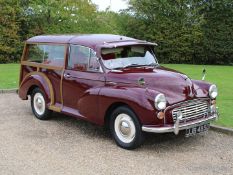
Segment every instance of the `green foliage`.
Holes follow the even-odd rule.
[[[18,52],[17,48],[19,44],[19,35],[18,37],[19,26],[17,20],[17,16],[19,12],[19,8],[17,5],[17,0],[10,0],[8,1],[0,0],[0,63],[12,62],[17,60],[19,56],[17,50]]]
[[[201,35],[199,19],[195,17],[196,9],[191,8],[191,4],[186,1],[156,0],[147,0],[137,1],[131,0],[130,3],[132,12],[134,17],[130,27],[131,29],[128,31],[132,31],[132,35],[141,39],[146,39],[158,43],[157,53],[159,57],[160,61],[169,63],[171,62],[180,63],[187,62],[192,63],[195,50],[195,45],[197,45],[200,40]]]
[[[24,15],[26,19],[29,37],[30,37],[30,34],[35,35],[43,34],[70,33],[84,33],[93,31],[92,25],[96,12],[96,7],[87,0],[82,0],[78,1],[72,0],[61,1],[57,0],[34,0],[36,1],[31,1],[26,5],[24,5]]]
[[[76,33],[118,33],[117,26],[116,22],[119,15],[115,13],[110,11],[98,12],[95,5],[90,2],[92,1],[86,0],[78,0],[80,1],[72,0],[61,1],[55,0],[35,0],[37,1],[32,1],[27,4],[24,8],[25,15],[27,20],[27,28],[29,29],[28,33],[30,38],[30,34],[34,35],[45,34],[53,34]]]
[[[105,33],[120,34],[129,36],[158,43],[158,46],[156,50],[159,61],[166,63],[182,63],[215,64],[233,64],[233,4],[232,0],[136,0],[129,0],[129,9],[125,10],[120,13],[111,12],[109,9],[101,12],[97,11],[97,7],[89,0],[68,0],[64,1],[56,0],[0,0],[0,63],[13,62],[18,61],[23,49],[23,42],[27,39],[35,35],[48,34],[88,33]]]
[[[96,6],[92,4],[90,0],[78,0],[80,1],[72,0],[61,1],[59,0],[0,0],[0,63],[15,62],[19,60],[23,49],[23,42],[27,39],[35,35],[48,34],[83,33],[119,33],[117,29],[117,23],[116,23],[118,16],[117,14],[109,11],[103,12],[97,12]]]
[[[233,27],[233,1],[231,0],[210,0],[207,4],[204,10],[204,16],[205,22],[202,27],[204,36],[203,39],[207,62],[213,64],[233,64],[233,31],[232,33]]]
[[[118,34],[120,33],[118,21],[120,18],[119,14],[110,11],[106,11],[104,12],[98,12],[95,18],[96,25],[96,29],[95,33],[103,33]]]
[[[127,35],[142,39],[146,39],[158,43],[157,53],[160,61],[167,63],[178,63],[219,64],[227,64],[232,63],[233,51],[232,33],[233,23],[233,2],[230,0],[201,0],[144,0],[138,1],[134,0],[130,0],[130,5],[131,11],[126,13],[131,17],[126,24],[131,24],[124,27],[128,29]]]

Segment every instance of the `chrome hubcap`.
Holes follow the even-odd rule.
[[[125,143],[129,143],[132,142],[135,137],[136,131],[136,129],[134,123],[132,119],[129,115],[125,114],[120,114],[116,117],[114,125],[115,131],[115,132],[117,136],[121,141]]]
[[[36,93],[34,96],[33,102],[34,108],[37,114],[39,115],[43,115],[43,114],[45,111],[45,101],[43,95],[40,93]]]
[[[126,136],[130,134],[130,128],[129,123],[125,122],[127,121],[122,121],[124,122],[121,122],[120,126],[120,130],[123,135]]]

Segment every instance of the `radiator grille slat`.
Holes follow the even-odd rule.
[[[187,104],[190,105],[185,107],[186,110],[189,109],[193,109],[194,104],[196,108],[201,107],[203,107],[203,104],[195,104],[191,103],[193,104]],[[177,110],[183,109],[184,107],[180,107],[182,108],[177,108]]]
[[[190,110],[181,110],[181,112],[186,114],[187,115],[199,112],[202,112],[206,110],[206,107],[201,107],[203,108],[198,108]],[[198,110],[198,111],[197,112],[197,110]]]
[[[209,106],[207,101],[205,100],[195,100],[191,101],[185,102],[178,107],[173,109],[172,112],[172,116],[174,121],[176,121],[176,119],[178,111],[181,111],[183,114],[183,119],[182,117],[181,121],[183,120],[187,121],[185,120],[195,119],[197,117],[203,116],[207,114],[209,110]]]

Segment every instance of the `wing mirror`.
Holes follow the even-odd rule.
[[[204,68],[202,72],[202,79],[204,82],[206,75],[206,69]]]

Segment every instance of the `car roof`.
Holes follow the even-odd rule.
[[[109,47],[123,45],[145,44],[150,45],[156,45],[156,44],[128,37],[119,35],[107,34],[76,34],[72,35],[44,35],[36,36],[31,38],[26,41],[28,43],[49,43],[68,44],[76,44],[92,48],[92,49],[96,50],[97,47]]]

